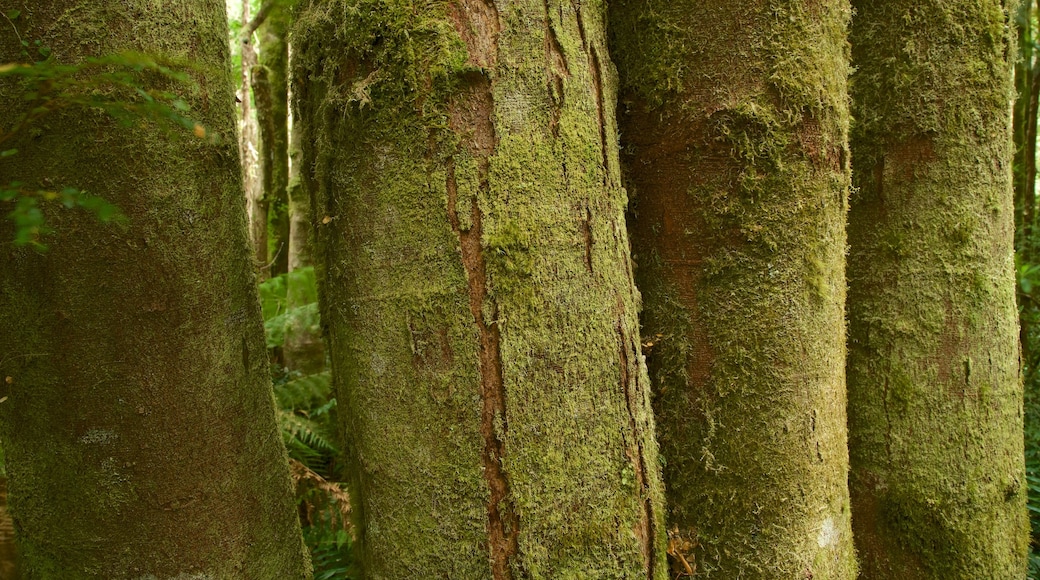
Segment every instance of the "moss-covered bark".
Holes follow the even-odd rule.
[[[1022,394],[1019,377],[1013,273],[1010,110],[1014,51],[1007,3],[996,0],[879,0],[854,2],[857,13],[852,29],[853,58],[857,71],[852,82],[856,128],[853,139],[856,192],[850,216],[849,297],[850,342],[848,367],[851,474],[854,531],[865,578],[1023,578],[1027,548],[1022,426]]]
[[[633,253],[645,305],[644,326],[665,473],[672,573],[715,578],[852,578],[855,574],[848,496],[844,375],[845,223],[849,177],[847,157],[847,1],[742,1],[619,0],[611,5],[612,46],[621,75],[620,120],[627,187],[632,195]]]
[[[259,31],[259,49],[258,66],[253,69],[254,92],[256,100],[257,122],[260,129],[260,156],[262,168],[263,200],[268,209],[267,214],[269,234],[267,241],[270,264],[269,272],[272,277],[289,271],[289,204],[287,191],[289,178],[289,135],[288,112],[288,48],[287,35],[289,24],[289,11],[287,7],[279,6],[270,11]]]
[[[288,252],[288,266],[290,270],[313,265],[313,253],[311,240],[313,227],[313,213],[310,206],[310,195],[304,185],[301,175],[302,152],[300,146],[301,132],[299,128],[294,126],[291,131],[290,140],[290,154],[291,162],[287,195],[289,203],[290,229]]]
[[[1038,101],[1040,97],[1040,75],[1036,69],[1040,64],[1037,60],[1033,30],[1034,0],[1022,0],[1017,3],[1018,56],[1015,60],[1015,88],[1018,95],[1014,102],[1012,127],[1015,150],[1014,160],[1015,174],[1014,186],[1015,194],[1015,221],[1017,234],[1016,247],[1025,254],[1033,255],[1035,249],[1028,242],[1034,225],[1036,200],[1035,192],[1036,168],[1036,148]],[[1024,339],[1028,336],[1027,329],[1022,328],[1023,345],[1028,344]]]
[[[361,560],[368,578],[665,578],[662,494],[646,377],[638,339],[637,297],[631,277],[613,110],[616,83],[605,45],[603,4],[532,0],[491,3],[478,0],[421,3],[398,0],[327,0],[311,2],[294,27],[294,86],[310,191],[314,191],[323,314],[339,402],[349,437]]]
[[[223,138],[218,147],[139,122],[124,127],[97,110],[69,109],[45,119],[15,145],[19,153],[0,162],[0,181],[19,180],[34,188],[79,187],[117,204],[129,220],[125,226],[101,225],[93,215],[51,207],[47,224],[55,229],[47,254],[12,247],[9,222],[0,225],[0,394],[0,426],[9,477],[10,505],[17,527],[24,571],[31,579],[212,578],[305,578],[309,571],[296,514],[286,458],[275,423],[264,342],[248,244],[234,132],[224,0],[56,0],[34,3],[2,0],[0,12],[20,9],[15,24],[22,39],[50,48],[53,59],[71,64],[87,56],[130,50],[158,53],[194,63],[195,88],[182,88],[198,120]],[[0,123],[9,123],[23,102],[16,82],[0,82]],[[17,38],[8,31],[0,35],[0,63],[20,59]],[[142,76],[143,84],[164,82]]]

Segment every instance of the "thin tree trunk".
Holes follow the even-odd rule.
[[[852,579],[855,573],[848,498],[843,340],[845,217],[849,180],[847,149],[847,2],[841,0],[778,2],[623,0],[612,4],[614,51],[622,77],[621,110],[623,160],[633,201],[632,223],[637,282],[644,299],[644,325],[659,434],[665,459],[673,577]]]
[[[300,174],[301,170],[302,154],[300,147],[301,132],[298,126],[293,125],[290,138],[290,157],[292,158],[288,191],[290,210],[290,231],[288,257],[290,271],[313,265],[312,244],[313,216],[310,204],[310,195],[306,188]]]
[[[1038,113],[1040,101],[1040,74],[1031,68],[1029,78],[1030,82],[1028,86],[1024,134],[1023,174],[1024,178],[1023,203],[1023,233],[1025,241],[1023,247],[1026,256],[1037,256],[1036,242],[1034,238],[1037,226],[1036,219],[1037,200],[1036,191],[1037,167],[1036,161],[1037,153],[1037,135]]]
[[[19,35],[41,41],[56,62],[77,63],[85,57],[131,50],[193,61],[194,88],[141,76],[146,87],[181,92],[193,107],[192,114],[220,143],[215,145],[142,122],[124,126],[95,109],[71,108],[55,114],[16,144],[19,153],[0,162],[0,181],[19,180],[34,188],[78,187],[118,205],[128,221],[125,225],[104,225],[88,213],[48,207],[48,225],[56,230],[45,254],[4,244],[0,251],[0,428],[9,478],[10,508],[15,520],[25,575],[34,579],[247,578],[306,578],[309,574],[286,457],[276,425],[254,277],[249,253],[236,147],[224,1],[216,0],[157,4],[146,0],[57,0],[35,3],[1,0],[0,14],[17,6]],[[0,111],[15,112],[23,106],[18,83],[0,82]],[[0,63],[17,60],[21,48],[12,34],[0,34]],[[11,240],[11,225],[4,219],[0,237]]]
[[[328,0],[311,2],[294,27],[295,78],[309,191],[314,192],[322,307],[341,415],[349,432],[359,556],[368,578],[666,578],[662,493],[645,370],[640,353],[636,292],[632,282],[613,112],[616,83],[605,45],[604,6],[599,2],[457,0],[421,4],[389,0]]]
[[[302,153],[301,148],[302,131],[298,123],[291,123],[289,144],[290,166],[288,191],[290,224],[288,255],[288,264],[291,273],[314,266],[311,243],[313,224],[309,193],[301,176]],[[320,332],[310,327],[305,319],[294,319],[286,330],[283,348],[283,357],[286,368],[306,375],[322,371],[325,366],[325,348]],[[287,304],[289,308],[302,306],[314,298],[309,295],[311,291],[298,276],[289,276],[287,282]]]
[[[252,33],[256,29],[248,25],[240,40],[242,73],[240,95],[239,145],[242,163],[242,171],[250,235],[255,266],[262,280],[270,276],[270,266],[268,258],[268,240],[267,236],[268,206],[264,197],[264,192],[258,121],[253,111],[254,105],[252,75],[257,63],[257,54],[252,42]],[[241,19],[244,24],[250,22],[251,0],[242,0],[242,10]]]
[[[1025,571],[1028,527],[1023,459],[1022,388],[1020,383],[1013,267],[1012,145],[1008,106],[1012,95],[1013,30],[1006,16],[1010,4],[996,0],[858,0],[852,32],[854,117],[858,119],[852,142],[856,188],[850,216],[849,297],[850,342],[848,367],[851,474],[854,531],[864,579],[1023,578]]]
[[[1016,97],[1013,109],[1013,138],[1015,146],[1014,161],[1014,190],[1016,237],[1016,248],[1024,249],[1025,218],[1026,182],[1025,174],[1027,118],[1032,96],[1034,58],[1032,49],[1033,41],[1032,12],[1033,2],[1027,1],[1018,4],[1017,21],[1019,55],[1015,62]]]
[[[268,243],[274,253],[270,258],[270,275],[275,276],[289,272],[289,204],[287,194],[289,165],[288,102],[287,84],[288,46],[286,39],[289,15],[286,7],[272,9],[259,29],[259,61],[254,73],[257,119],[260,130],[260,151],[263,190],[262,197],[268,209],[268,218],[273,239]]]

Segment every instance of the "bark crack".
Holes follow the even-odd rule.
[[[497,146],[494,122],[494,99],[490,76],[498,58],[497,40],[500,29],[498,12],[493,2],[482,0],[459,0],[449,6],[449,16],[467,46],[470,62],[483,70],[462,75],[459,92],[448,105],[449,127],[458,139],[460,150],[464,149],[476,163],[477,191],[464,192],[470,201],[468,224],[463,224],[459,214],[459,194],[454,157],[447,160],[447,206],[449,222],[459,241],[462,262],[466,273],[470,309],[479,336],[479,366],[482,407],[480,432],[484,441],[482,462],[489,491],[487,528],[489,553],[493,580],[513,580],[512,561],[518,552],[519,518],[511,505],[509,480],[503,464],[505,453],[504,436],[508,429],[501,351],[500,329],[496,323],[497,306],[488,295],[486,263],[481,242],[483,217],[479,200],[490,196],[490,160]]]
[[[640,543],[648,580],[653,580],[655,576],[655,566],[656,558],[654,553],[655,545],[656,527],[647,475],[648,471],[642,437],[643,432],[639,427],[637,419],[637,410],[639,406],[639,395],[637,385],[638,371],[634,378],[630,371],[630,360],[637,352],[635,343],[630,338],[619,323],[617,330],[619,337],[620,381],[626,399],[630,430],[633,438],[634,450],[630,449],[626,452],[632,464],[635,473],[636,483],[642,505],[642,513],[634,531]]]
[[[886,431],[885,444],[889,462],[893,462],[892,445],[892,422],[889,407],[889,380],[887,374],[883,382],[882,393],[882,404],[885,417]]]
[[[585,214],[581,222],[581,226],[584,243],[584,261],[586,268],[590,274],[594,273],[593,268],[592,254],[593,238],[591,223],[592,217],[590,208],[586,205]]]
[[[547,87],[549,96],[550,120],[550,129],[554,138],[559,138],[559,124],[565,99],[564,80],[570,77],[570,73],[565,54],[552,21],[550,8],[548,0],[544,0],[545,20],[545,43],[547,70]]]
[[[512,580],[510,560],[518,551],[519,518],[509,503],[509,482],[502,463],[505,453],[502,435],[507,428],[506,421],[505,395],[500,346],[500,330],[493,320],[489,323],[485,318],[485,304],[489,305],[494,318],[497,308],[487,295],[487,272],[481,245],[482,219],[477,197],[471,198],[471,228],[462,229],[457,211],[457,187],[453,162],[449,162],[447,174],[448,212],[451,225],[459,240],[463,265],[467,274],[470,308],[479,336],[479,364],[482,403],[481,432],[485,444],[482,456],[484,475],[489,487],[488,518],[489,549],[492,561],[493,579],[498,580]],[[502,433],[496,431],[496,421],[501,425]]]
[[[603,168],[603,182],[605,186],[609,187],[610,166],[609,161],[609,149],[607,137],[606,116],[603,91],[603,82],[601,64],[598,52],[594,47],[589,47],[591,74],[595,92],[601,150],[601,161]]]

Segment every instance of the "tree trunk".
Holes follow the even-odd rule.
[[[1035,238],[1037,225],[1036,220],[1037,199],[1036,192],[1037,166],[1036,162],[1038,113],[1040,102],[1040,75],[1031,69],[1027,95],[1024,135],[1024,148],[1022,172],[1024,181],[1023,197],[1023,227],[1022,232],[1024,239],[1023,249],[1027,257],[1037,256],[1037,242]]]
[[[251,13],[250,8],[251,0],[242,0],[241,20],[243,25],[247,30],[240,39],[241,61],[241,89],[238,98],[240,102],[240,125],[239,143],[250,238],[253,252],[254,266],[262,280],[270,276],[267,229],[268,219],[268,204],[264,198],[263,169],[260,151],[261,146],[258,123],[254,111],[254,97],[252,77],[258,58],[255,48],[252,43],[252,30],[249,26]]]
[[[638,339],[637,296],[632,282],[613,112],[616,82],[605,45],[604,4],[533,0],[404,2],[399,0],[316,0],[301,14],[294,29],[294,65],[302,82],[295,87],[308,187],[314,194],[322,309],[341,414],[349,433],[359,556],[368,578],[666,578],[661,484],[646,377]]]
[[[288,190],[290,225],[290,231],[288,253],[288,266],[290,271],[313,265],[313,255],[311,238],[313,227],[313,214],[310,204],[310,195],[304,185],[301,175],[302,154],[300,141],[302,137],[298,124],[292,124],[290,136],[290,155],[291,163]]]
[[[298,123],[291,125],[290,140],[290,175],[288,188],[290,227],[288,250],[288,264],[291,273],[314,265],[312,257],[311,236],[313,221],[310,205],[310,195],[301,179],[300,166],[302,162],[302,153],[300,149],[301,131]],[[283,358],[286,368],[306,375],[321,372],[325,367],[325,350],[320,331],[313,329],[304,318],[293,318],[286,329],[283,347]],[[301,307],[312,300],[313,286],[303,285],[301,277],[290,275],[287,280],[287,308]]]
[[[855,572],[848,492],[843,338],[845,220],[849,187],[846,24],[851,11],[844,0],[776,2],[625,0],[612,4],[613,48],[621,74],[622,159],[633,200],[632,225],[637,282],[644,299],[644,326],[666,482],[673,577],[853,579]]]
[[[848,369],[851,475],[854,533],[865,579],[1023,578],[1027,546],[1026,487],[1023,462],[1022,406],[1013,273],[1013,224],[1010,110],[1014,48],[1007,1],[863,0],[854,3],[857,15],[852,27],[854,116],[858,120],[852,141],[856,188],[850,216],[849,301],[850,336]]]
[[[157,52],[196,63],[194,88],[140,75],[145,87],[182,92],[208,133],[222,137],[217,146],[142,121],[123,126],[96,109],[68,108],[39,123],[17,145],[19,153],[0,162],[0,181],[19,180],[34,188],[78,187],[118,205],[129,221],[124,225],[104,225],[88,213],[49,208],[48,225],[56,230],[45,254],[10,246],[11,226],[4,219],[0,252],[0,428],[9,476],[10,508],[16,522],[24,572],[33,579],[142,578],[303,578],[309,576],[284,449],[277,430],[244,213],[234,132],[224,0],[162,4],[141,0],[54,0],[34,4],[1,0],[0,14],[18,7],[17,34],[49,48],[55,61],[74,64],[87,56],[126,51]],[[24,107],[18,83],[0,82],[0,110],[13,113]],[[18,60],[20,47],[14,34],[0,34],[0,63]]]
[[[262,78],[255,86],[257,118],[260,134],[263,198],[268,208],[268,218],[273,239],[267,242],[273,254],[269,259],[271,277],[288,272],[289,216],[289,205],[287,195],[289,164],[288,96],[287,87],[288,47],[286,36],[289,22],[288,8],[278,7],[271,10],[259,30],[259,58],[258,67],[254,69],[254,80]]]
[[[1017,96],[1013,110],[1013,138],[1015,146],[1014,161],[1014,174],[1016,242],[1016,248],[1024,249],[1026,171],[1025,167],[1026,153],[1026,120],[1031,101],[1031,94],[1033,71],[1033,27],[1031,22],[1032,16],[1033,2],[1029,0],[1018,3],[1017,20],[1018,42],[1019,54],[1015,61],[1015,79]]]

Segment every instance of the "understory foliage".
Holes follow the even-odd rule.
[[[290,458],[293,479],[296,486],[299,512],[305,541],[310,551],[316,580],[352,579],[352,534],[349,497],[340,472],[340,446],[336,433],[336,400],[332,393],[330,372],[326,371],[304,376],[276,364],[271,364],[279,427]],[[259,287],[268,347],[272,352],[284,346],[287,332],[302,330],[317,334],[319,326],[315,280],[312,267],[298,269],[265,281]],[[287,296],[290,285],[304,300],[291,306]]]

